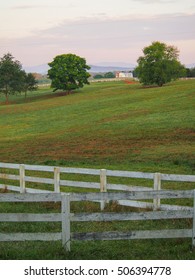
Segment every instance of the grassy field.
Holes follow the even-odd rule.
[[[1,149],[0,156],[0,161],[22,163],[39,163],[74,166],[87,166],[92,167],[96,166],[130,170],[178,172],[182,172],[191,174],[193,170],[194,148],[193,143],[194,131],[194,96],[195,80],[190,81],[179,81],[160,88],[142,88],[139,84],[129,85],[122,82],[104,83],[95,83],[82,89],[71,95],[65,96],[61,93],[53,93],[48,89],[43,89],[35,93],[31,93],[25,102],[22,96],[13,97],[13,104],[5,105],[1,103],[0,110],[0,127],[1,131],[0,140]]]
[[[139,84],[127,84],[123,82],[94,83],[81,89],[70,95],[66,95],[60,92],[54,93],[49,89],[43,88],[33,93],[29,93],[26,100],[21,96],[11,96],[9,105],[5,105],[4,96],[0,96],[0,162],[39,164],[124,170],[185,174],[195,174],[194,156],[195,152],[194,138],[195,132],[195,119],[194,106],[195,80],[185,80],[172,83],[160,88],[156,87],[144,88]],[[69,254],[63,252],[60,242],[28,242],[22,243],[16,242],[0,243],[0,259],[195,259],[195,252],[190,251],[191,240],[174,239],[175,240],[153,240],[86,242],[75,242],[71,247],[73,251]],[[118,224],[112,223],[98,224],[90,224],[92,231],[101,228],[105,231],[119,228],[124,229],[130,229],[135,225]],[[146,224],[138,226],[148,229],[151,225],[156,229],[162,226],[167,226],[166,222]],[[38,226],[34,227],[27,227],[28,231],[48,230],[49,225]],[[173,227],[179,226],[184,227],[191,227],[191,220],[179,225],[173,221],[168,224]],[[1,226],[1,231],[19,229],[3,222]],[[0,211],[14,211],[7,206],[1,206]],[[19,211],[29,211],[29,207],[17,206]],[[95,211],[94,206],[88,205],[86,210]],[[180,189],[189,186],[186,184],[179,184]],[[90,226],[80,225],[81,231]],[[48,206],[42,205],[44,211],[48,211]],[[58,226],[51,225],[51,229],[57,230]],[[73,230],[77,231],[78,225],[74,225]]]

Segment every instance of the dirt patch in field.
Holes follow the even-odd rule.
[[[133,80],[125,80],[123,81],[127,84],[136,84],[139,83]]]
[[[61,136],[57,139],[55,136],[39,137],[24,142],[12,143],[2,143],[1,157],[1,161],[10,162],[43,162],[47,160],[62,160],[77,162],[89,161],[91,162],[122,161],[126,160],[139,161],[157,159],[165,156],[164,152],[167,150],[170,154],[171,159],[175,153],[176,156],[183,153],[177,146],[186,147],[186,153],[191,150],[191,145],[194,134],[194,130],[180,130],[180,129],[165,134],[158,137],[158,135],[144,135],[137,137],[133,137],[127,130],[127,133],[121,137],[116,135],[106,135],[106,133],[102,132],[98,135],[89,135],[80,137],[78,136]]]
[[[115,121],[125,120],[130,118],[132,117],[144,115],[148,114],[150,111],[151,110],[140,109],[138,110],[131,110],[127,113],[121,113],[117,115],[111,116],[113,117],[104,118],[100,121],[97,123],[105,123]]]

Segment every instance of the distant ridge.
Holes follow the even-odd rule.
[[[137,66],[133,64],[121,63],[123,62],[119,63],[116,62],[116,66],[114,63],[110,62],[110,66],[108,62],[102,62],[102,66],[100,63],[97,63],[97,65],[88,65],[92,68],[88,71],[91,73],[103,73],[107,72],[124,71],[131,71]],[[34,73],[47,74],[49,67],[47,64],[41,64],[43,65],[29,66],[24,66],[24,70],[29,73],[29,72]],[[195,67],[195,63],[191,63],[193,64],[188,64],[184,66],[188,68],[193,68]]]
[[[47,74],[49,67],[47,64],[41,64],[43,65],[29,66],[25,66],[23,67],[26,72],[30,73],[34,73]]]
[[[106,72],[121,71],[129,71],[134,69],[134,67],[129,67],[113,66],[102,66],[90,65],[91,69],[88,71],[94,73],[102,72]]]
[[[128,66],[130,67],[124,66],[110,66],[92,65],[88,65],[92,68],[89,71],[89,72],[94,73],[112,72],[117,71],[129,71],[134,69],[135,67],[132,65]],[[47,64],[41,64],[43,65],[31,66],[27,67],[29,66],[24,67],[24,70],[29,73],[29,72],[34,73],[47,74],[49,67]]]
[[[195,63],[190,64],[186,65],[187,68],[194,68],[195,67]]]

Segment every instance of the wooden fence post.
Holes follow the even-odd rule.
[[[19,167],[20,181],[20,193],[25,193],[25,167],[22,163]]]
[[[107,192],[107,180],[106,173],[106,169],[101,169],[100,172],[100,192]],[[104,210],[106,202],[107,201],[101,201],[100,204],[100,209],[103,210]]]
[[[64,192],[61,196],[62,200],[61,201],[61,205],[62,223],[62,245],[69,253],[70,249],[70,194],[64,194]]]
[[[54,167],[54,192],[59,193],[60,191],[60,168],[58,167]]]
[[[162,190],[161,189],[161,174],[159,173],[154,173],[154,191]],[[154,198],[153,201],[153,210],[156,210],[160,208],[160,199],[158,198]]]
[[[194,210],[193,213],[193,222],[192,237],[192,248],[195,248],[195,189],[194,191],[194,195],[193,210]]]

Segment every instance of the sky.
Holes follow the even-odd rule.
[[[60,54],[73,53],[85,58],[88,64],[102,65],[104,61],[110,64],[136,64],[137,58],[143,54],[143,48],[155,41],[163,42],[167,44],[176,46],[180,52],[180,61],[185,65],[195,63],[195,0],[79,0],[0,0],[0,57],[9,52],[25,66],[32,66],[44,64],[52,61],[55,56]]]

